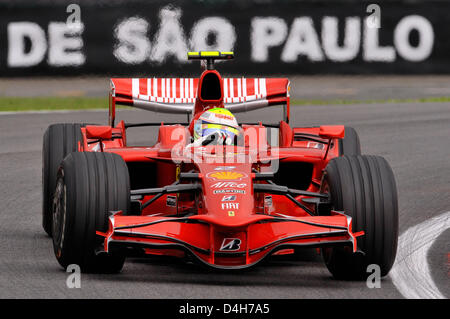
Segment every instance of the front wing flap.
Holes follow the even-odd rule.
[[[206,215],[200,215],[185,217],[124,216],[119,212],[110,216],[109,221],[109,230],[105,233],[97,232],[98,235],[104,236],[104,244],[103,251],[108,252],[115,249],[132,248],[143,248],[148,255],[154,253],[163,254],[165,250],[169,251],[178,250],[193,256],[199,261],[207,265],[218,268],[243,268],[253,266],[265,258],[280,250],[302,246],[312,247],[332,245],[348,245],[355,253],[357,249],[356,238],[364,233],[353,233],[351,229],[351,218],[341,213],[333,211],[331,216],[285,217],[277,217],[265,215],[255,215],[244,223],[231,227]]]

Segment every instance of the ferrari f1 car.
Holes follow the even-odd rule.
[[[234,58],[232,52],[188,52],[188,59],[201,59],[203,71],[199,78],[112,78],[108,125],[68,124],[53,124],[45,132],[43,144],[43,227],[52,238],[56,258],[63,267],[77,263],[84,272],[120,272],[126,257],[134,254],[176,256],[208,266],[223,269],[236,269],[254,266],[271,255],[289,254],[302,247],[315,247],[321,250],[326,265],[334,277],[345,279],[365,279],[368,264],[379,265],[382,277],[388,273],[395,259],[398,233],[398,210],[396,186],[392,170],[384,157],[361,155],[359,136],[353,128],[341,126],[293,127],[289,126],[290,114],[289,80],[285,78],[223,78],[214,67],[214,60]],[[275,123],[243,123],[233,128],[236,133],[231,141],[213,133],[196,140],[192,137],[195,124],[207,110],[219,110],[217,116],[226,119],[230,114],[263,108],[276,105],[283,109],[283,119]],[[125,105],[153,111],[188,115],[188,123],[116,123],[116,105]],[[156,145],[141,147],[127,146],[127,127],[159,126]]]

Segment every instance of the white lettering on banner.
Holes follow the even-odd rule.
[[[432,51],[434,42],[434,32],[431,23],[424,17],[416,15],[412,15],[403,18],[397,25],[394,32],[394,44],[399,55],[406,60],[416,62],[422,61],[429,57]],[[419,37],[419,42],[416,48],[410,45],[409,38],[410,34],[413,30],[417,30]]]
[[[379,30],[381,29],[375,28],[369,28],[365,27],[364,30],[363,53],[363,58],[365,61],[384,62],[391,62],[395,61],[395,49],[391,46],[385,46],[383,47],[379,45]],[[363,24],[367,26],[367,23]]]
[[[229,51],[233,50],[236,38],[236,34],[234,26],[226,19],[222,17],[209,17],[199,20],[193,27],[191,34],[192,34],[190,42],[191,48],[195,51],[205,50],[216,51]],[[212,35],[214,40],[212,44],[208,44],[208,40]]]
[[[311,62],[325,61],[326,58],[334,62],[344,62],[354,60],[362,50],[362,57],[364,61],[390,63],[396,61],[398,55],[407,61],[418,62],[425,60],[431,55],[434,42],[434,33],[432,25],[429,20],[422,16],[414,15],[402,18],[393,31],[393,45],[381,45],[379,39],[380,28],[373,27],[374,16],[366,17],[363,24],[360,17],[347,17],[345,21],[343,46],[339,46],[338,41],[339,37],[338,18],[325,16],[322,20],[320,32],[316,32],[312,19],[308,17],[299,17],[295,18],[289,30],[284,19],[277,17],[256,17],[252,19],[250,32],[251,48],[251,61],[256,62],[269,62],[269,49],[278,47],[282,48],[280,60],[286,63],[297,63],[301,55]],[[409,41],[410,35],[415,29],[418,34],[418,45],[414,47]],[[317,34],[321,34],[321,43]]]
[[[44,59],[47,48],[47,44],[45,31],[37,24],[32,22],[13,22],[8,24],[7,34],[8,32],[8,66],[13,67],[27,67],[37,65]],[[27,53],[25,49],[25,42],[26,38],[31,42],[31,47]]]
[[[54,66],[77,66],[85,64],[85,56],[82,51],[83,47],[83,42],[81,35],[84,29],[83,23],[78,23],[69,25],[63,22],[50,22],[48,26],[48,44],[45,32],[38,24],[31,22],[13,22],[8,24],[8,53],[7,64],[11,67],[31,67],[43,62],[48,48],[48,64]],[[27,39],[31,42],[31,47],[27,50],[25,44]]]
[[[324,17],[322,21],[322,43],[325,54],[330,60],[338,62],[350,61],[358,55],[360,44],[361,35],[360,32],[360,19],[357,17],[350,17],[346,19],[344,34],[344,44],[341,48],[338,44],[338,17]]]
[[[269,58],[269,48],[272,47],[281,45],[284,41],[287,35],[288,31],[287,25],[283,19],[276,17],[256,17],[252,19],[251,26],[251,59],[255,62],[267,62]]]
[[[309,17],[299,17],[294,19],[291,29],[284,48],[281,55],[281,60],[284,62],[296,62],[299,55],[305,55],[311,61],[322,61],[324,58],[321,48],[317,33],[314,28],[312,19]]]
[[[147,34],[149,27],[149,23],[144,19],[136,17],[132,17],[124,20],[118,24],[114,31],[114,36],[120,42],[115,45],[113,53],[114,55],[119,61],[130,64],[136,64],[144,62],[149,57],[151,46],[150,42],[147,38]]]
[[[84,29],[83,23],[77,23],[69,24],[61,22],[53,22],[49,24],[48,30],[49,42],[50,43],[48,55],[48,64],[56,66],[77,66],[85,64],[85,56],[82,51],[83,45],[83,41],[80,36]]]
[[[187,62],[186,53],[188,48],[186,39],[183,28],[180,22],[181,10],[172,8],[168,6],[160,10],[159,14],[161,23],[158,31],[155,37],[155,41],[151,55],[151,60],[161,63],[169,56],[173,56],[177,58],[178,62]]]
[[[164,5],[159,11],[159,19],[152,27],[149,20],[138,16],[133,16],[118,20],[113,31],[113,54],[116,60],[126,64],[134,65],[149,62],[172,63],[171,56],[179,63],[187,63],[186,52],[190,50],[211,50],[232,51],[240,36],[240,42],[250,41],[250,60],[255,63],[264,63],[279,62],[294,64],[309,62],[347,62],[361,59],[366,62],[392,63],[400,59],[411,62],[420,62],[429,58],[433,52],[435,37],[433,26],[427,18],[419,15],[409,15],[399,19],[392,29],[378,28],[379,19],[374,14],[363,17],[351,16],[343,18],[332,16],[324,16],[321,20],[306,16],[299,16],[290,20],[275,16],[249,18],[249,34],[237,33],[237,25],[233,25],[230,19],[222,16],[200,16],[189,31],[182,26],[182,8]],[[13,68],[26,68],[45,63],[54,67],[73,66],[81,66],[86,64],[87,55],[84,49],[83,35],[86,31],[85,25],[81,22],[78,7],[74,6],[67,12],[73,12],[65,22],[50,21],[46,26],[30,21],[19,21],[9,22],[6,27],[7,41],[7,66]],[[238,93],[245,90],[246,82],[239,81],[235,83],[224,83],[230,90],[232,84]],[[167,98],[174,95],[174,85],[171,92],[162,92]],[[186,80],[182,91],[192,88]],[[242,96],[234,96],[232,91],[230,96],[237,99]],[[170,87],[163,82],[162,89]],[[242,30],[246,30],[246,26],[239,26]],[[381,41],[379,36],[383,31],[383,36]],[[415,38],[412,42],[411,35]],[[259,89],[257,84],[255,91]]]

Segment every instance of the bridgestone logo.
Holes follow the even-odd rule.
[[[240,239],[236,238],[225,238],[222,243],[220,250],[221,251],[236,251],[240,249],[241,241]]]

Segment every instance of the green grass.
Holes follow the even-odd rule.
[[[93,97],[28,97],[24,98],[20,97],[0,97],[0,111],[25,111],[48,110],[72,110],[95,109],[108,109],[108,97],[101,98]]]
[[[20,97],[0,97],[0,112],[11,111],[28,111],[51,110],[73,110],[96,109],[108,109],[108,97]],[[398,103],[418,103],[422,102],[426,103],[439,102],[450,102],[450,97],[444,96],[446,97],[431,97],[415,99],[407,99],[353,100],[342,99],[330,100],[295,99],[291,100],[291,105],[330,105],[353,104],[375,104]]]

